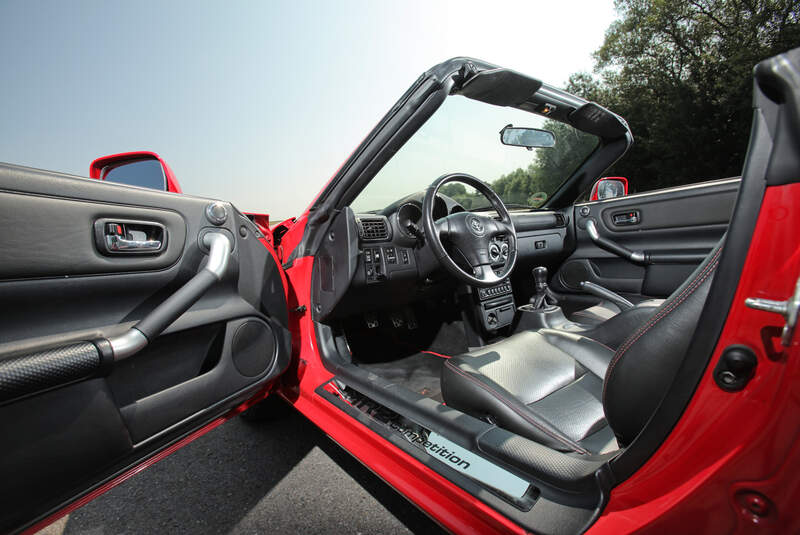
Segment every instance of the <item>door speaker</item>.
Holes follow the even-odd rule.
[[[559,277],[562,283],[568,288],[575,290],[580,289],[580,283],[584,281],[593,281],[591,269],[586,260],[573,260],[564,264],[559,271]]]
[[[272,362],[275,354],[276,341],[272,330],[262,322],[252,320],[244,323],[238,327],[234,335],[231,350],[232,360],[237,370],[243,375],[249,377],[254,377],[263,373]]]

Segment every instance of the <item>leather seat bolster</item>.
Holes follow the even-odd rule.
[[[704,306],[722,250],[722,241],[693,273],[653,315],[621,344],[610,363],[605,377],[602,399],[607,419],[622,444],[629,444],[642,429],[657,407],[672,382],[694,334],[698,319]]]
[[[573,358],[599,378],[604,377],[608,366],[614,354],[614,349],[597,340],[586,337],[583,333],[574,333],[566,331],[550,329],[542,329],[538,332],[543,335],[548,342]]]
[[[576,334],[554,330],[520,332],[500,342],[448,360],[443,367],[441,384],[443,397],[448,405],[479,417],[487,417],[502,427],[558,450],[585,453],[590,452],[579,442],[607,425],[600,400],[603,377],[614,350]]]
[[[592,339],[607,346],[614,349],[618,348],[631,333],[642,325],[656,312],[658,305],[652,303],[658,303],[662,302],[653,300],[640,304],[633,308],[624,311],[613,317],[599,326],[587,331],[580,333],[586,337]]]
[[[568,385],[550,394],[546,397],[528,406],[529,410],[536,414],[540,419],[557,424],[560,433],[579,444],[585,438],[606,425],[604,412],[600,400],[602,389],[602,380],[591,373],[587,373]]]
[[[453,357],[446,362],[442,370],[442,393],[448,405],[479,417],[486,416],[502,427],[555,449],[562,451],[573,451],[586,454],[587,451],[548,422],[542,419],[503,387],[479,373],[462,369],[465,364],[470,368],[469,363],[462,361],[460,357]]]
[[[497,343],[485,346],[450,360],[454,363],[459,363],[459,367],[471,373],[481,375],[501,386],[523,404],[528,404],[540,399],[577,378],[584,371],[576,368],[576,362],[568,353],[549,343],[543,335],[535,331],[523,331]]]
[[[569,315],[569,318],[576,323],[593,326],[598,325],[610,319],[620,313],[620,308],[616,305],[608,301],[603,300],[599,304],[580,310],[576,311]]]
[[[613,303],[603,300],[598,304],[591,307],[573,312],[568,316],[571,321],[581,325],[594,328],[591,332],[605,333],[605,329],[621,316],[628,318],[621,323],[636,328],[636,321],[644,321],[663,303],[664,299],[646,299],[636,304],[633,308],[621,311],[619,307]],[[625,331],[625,326],[617,332],[626,332],[615,345],[621,343],[631,330]],[[616,341],[617,337],[607,337],[607,341]],[[590,337],[597,338],[594,334]],[[605,341],[606,345],[612,345]],[[602,325],[602,329],[597,328]]]

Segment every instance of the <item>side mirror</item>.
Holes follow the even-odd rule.
[[[179,185],[167,163],[157,153],[145,151],[138,151],[99,157],[90,164],[90,178],[177,193],[182,193]]]
[[[590,201],[602,200],[626,196],[628,193],[628,180],[624,177],[604,177],[597,180],[593,185],[590,196]]]
[[[520,128],[514,127],[510,123],[500,131],[500,137],[501,143],[505,145],[525,147],[529,150],[536,148],[549,148],[555,146],[555,135],[551,131],[533,128]]]

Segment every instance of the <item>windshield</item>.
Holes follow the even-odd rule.
[[[467,173],[487,182],[510,208],[538,208],[547,200],[597,146],[599,139],[563,123],[550,120],[535,114],[511,108],[495,106],[459,96],[448,97],[436,112],[389,161],[351,204],[355,212],[377,211],[410,194],[424,189],[441,175],[456,172]],[[532,148],[502,145],[499,132],[508,124],[552,131],[556,139],[554,148]],[[488,201],[471,188],[459,183],[444,185],[440,191],[458,202],[469,211],[488,208]]]

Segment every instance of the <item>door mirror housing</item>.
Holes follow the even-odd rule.
[[[590,195],[590,201],[602,200],[626,196],[628,193],[628,180],[624,177],[604,177],[597,180],[593,186]]]
[[[555,135],[551,131],[533,128],[528,128],[514,127],[510,123],[500,131],[500,139],[502,144],[512,146],[524,147],[529,150],[536,148],[550,148],[555,146]]]
[[[146,151],[136,151],[105,156],[95,159],[90,166],[90,178],[154,189],[176,193],[183,193],[172,171],[166,162],[157,153]]]

